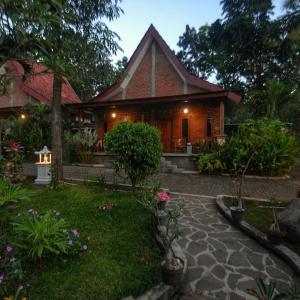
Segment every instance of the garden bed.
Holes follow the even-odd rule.
[[[90,237],[88,244],[88,250],[79,257],[58,258],[45,260],[38,266],[33,264],[26,270],[30,287],[30,299],[90,299],[119,299],[131,295],[136,296],[160,282],[160,265],[162,258],[153,235],[151,223],[151,215],[138,203],[132,193],[125,193],[106,191],[95,185],[65,186],[62,191],[32,190],[32,200],[22,202],[19,207],[14,213],[22,212],[32,208],[43,214],[50,209],[58,211],[72,228],[76,228],[82,237]],[[112,203],[112,210],[98,210],[99,205],[104,203]]]
[[[243,206],[245,209],[244,216],[244,220],[239,223],[232,223],[237,227],[266,247],[285,260],[293,269],[300,276],[300,248],[285,241],[279,244],[274,244],[269,241],[266,234],[267,231],[273,222],[272,209],[269,208],[270,204],[268,201],[263,199],[248,198],[243,200]],[[232,222],[231,214],[229,207],[237,204],[235,197],[222,195],[218,195],[216,202],[218,208],[223,215]],[[285,201],[280,201],[278,210],[282,208],[289,202]]]

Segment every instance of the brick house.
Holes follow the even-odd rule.
[[[176,152],[185,151],[186,144],[189,142],[195,145],[206,140],[211,140],[215,134],[220,135],[224,134],[224,105],[229,101],[237,103],[241,100],[240,96],[190,74],[177,58],[152,24],[142,39],[127,65],[123,75],[119,81],[87,103],[75,106],[79,108],[88,107],[93,110],[95,118],[97,132],[100,140],[103,140],[105,133],[118,123],[125,120],[135,122],[146,122],[157,127],[160,131],[164,152]]]
[[[24,67],[18,61],[7,61],[0,69],[0,73],[2,81],[0,85],[0,118],[6,118],[12,114],[20,113],[24,111],[24,107],[28,102],[37,103],[42,103],[48,106],[51,106],[52,98],[53,74],[47,71],[46,67],[40,64],[34,63],[29,75],[25,75]],[[67,80],[63,83],[61,95],[63,104],[77,104],[81,102],[75,91]]]

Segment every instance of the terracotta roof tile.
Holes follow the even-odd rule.
[[[22,91],[28,94],[34,98],[47,105],[51,105],[52,99],[53,73],[44,66],[43,64],[33,63],[31,72],[33,75],[26,76],[25,80],[23,80],[24,73],[24,68],[19,62],[15,61],[10,61],[9,64],[12,70],[17,74],[16,81]],[[80,99],[70,84],[66,79],[62,86],[62,90],[61,95],[63,104],[68,104],[81,103]]]

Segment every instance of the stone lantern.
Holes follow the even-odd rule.
[[[45,145],[41,151],[36,151],[35,154],[39,156],[39,161],[36,163],[37,167],[37,177],[35,180],[35,184],[43,185],[47,185],[49,184],[51,180],[50,173],[50,169],[52,157],[51,152]]]

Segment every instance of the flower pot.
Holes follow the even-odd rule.
[[[285,233],[280,231],[274,230],[270,230],[270,229],[266,231],[267,237],[269,241],[273,244],[281,244],[282,242],[285,238]]]
[[[164,201],[158,201],[157,206],[159,210],[164,210],[166,207],[166,203],[168,202]]]
[[[242,221],[243,219],[243,215],[245,210],[242,208],[235,206],[234,206],[230,207],[230,208],[232,220],[233,222],[238,223]]]
[[[168,220],[168,216],[166,212],[162,210],[163,211],[158,211],[157,214],[157,226],[167,226]]]
[[[179,265],[173,268],[167,261],[165,261],[163,262],[162,267],[162,280],[165,284],[170,285],[176,287],[180,286],[183,280],[183,275],[184,265],[182,261],[178,258],[177,258],[173,260],[176,260],[178,264]]]

